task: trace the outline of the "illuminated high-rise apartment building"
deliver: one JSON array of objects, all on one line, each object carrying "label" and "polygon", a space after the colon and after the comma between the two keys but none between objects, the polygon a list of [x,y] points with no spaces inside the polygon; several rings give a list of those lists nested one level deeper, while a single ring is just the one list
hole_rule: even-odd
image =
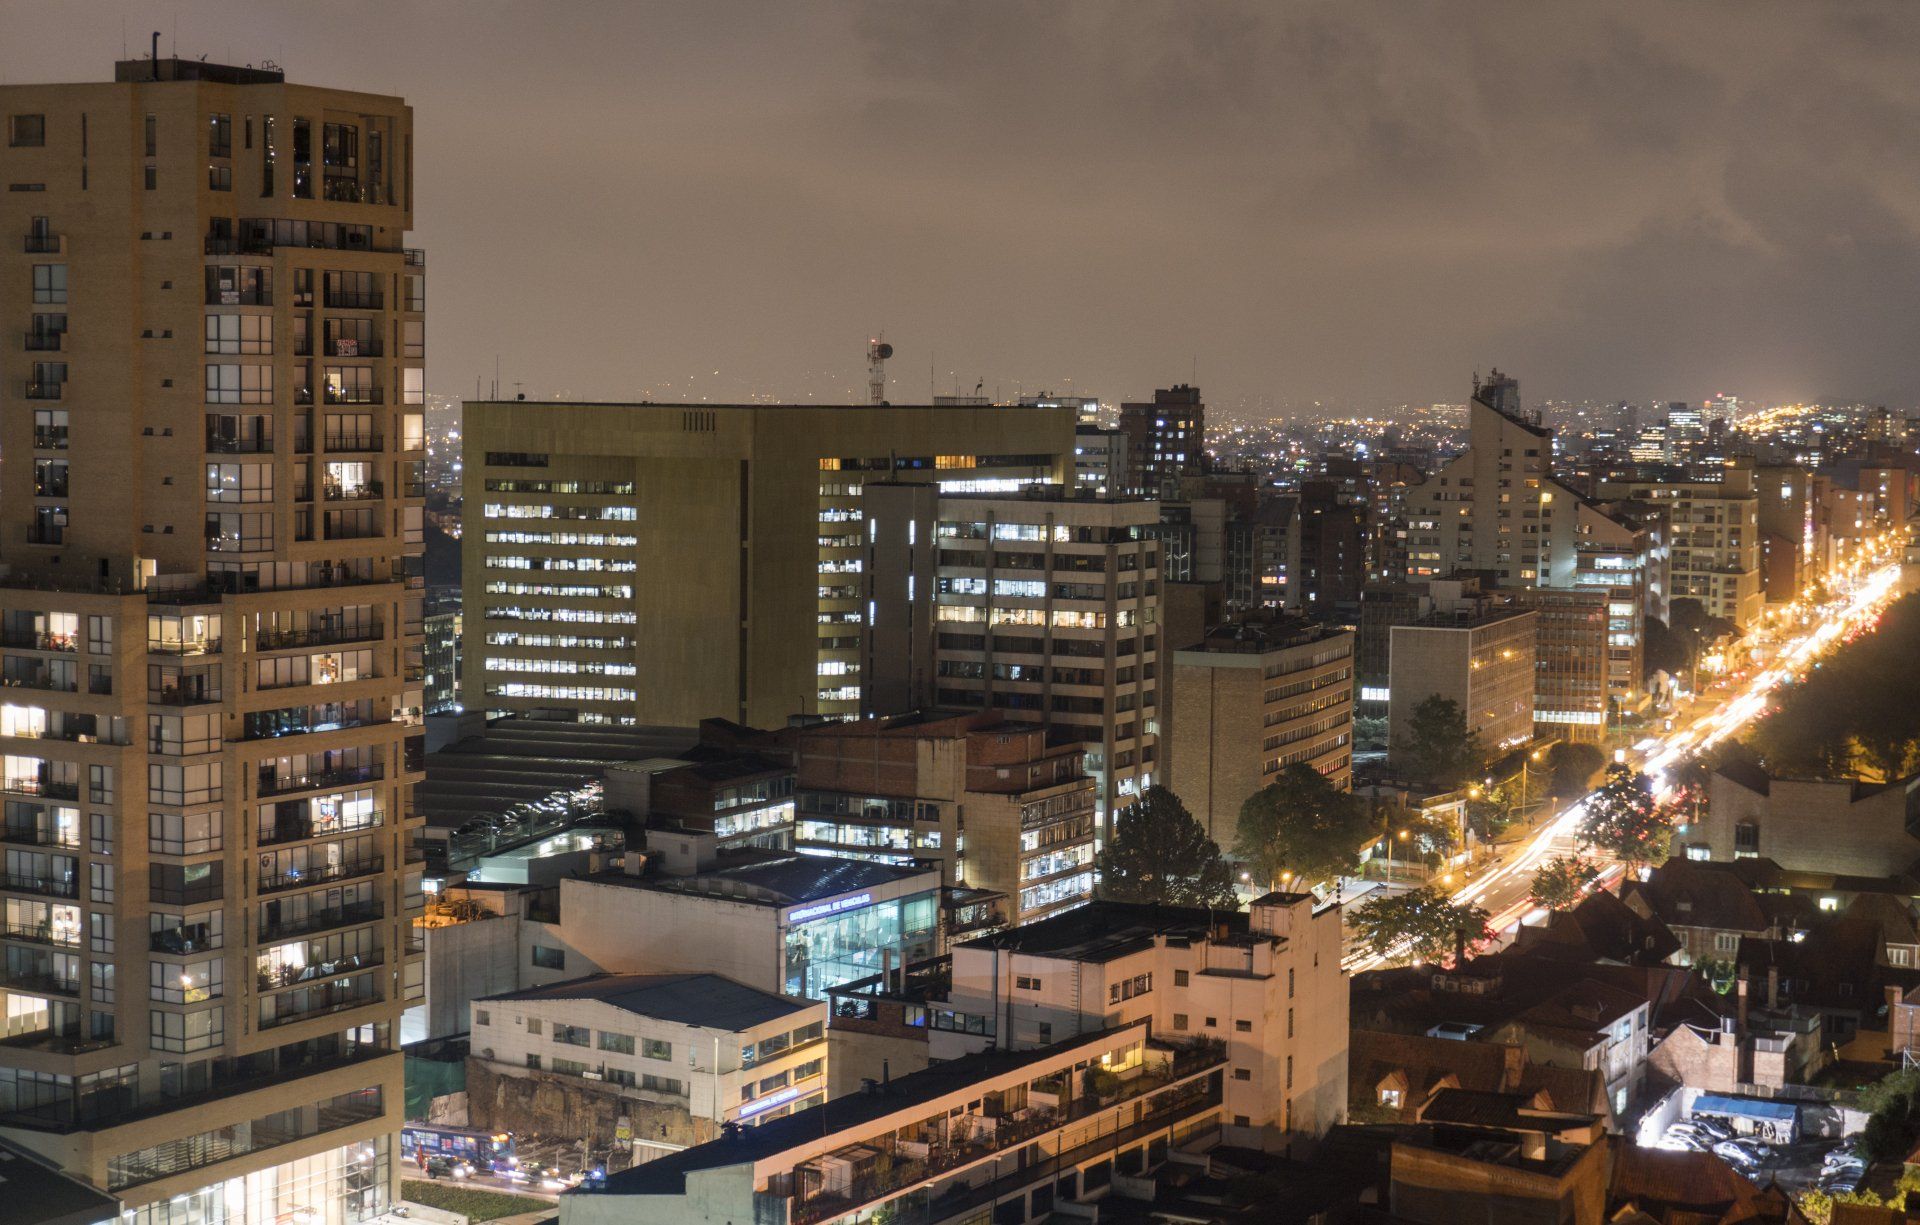
[{"label": "illuminated high-rise apartment building", "polygon": [[420,771],[424,260],[403,245],[412,220],[412,114],[401,98],[289,84],[279,71],[158,58],[118,63],[112,83],[0,86],[0,236],[0,373],[0,606],[5,872],[0,878],[0,1133],[121,1197],[139,1225],[363,1220],[379,1214],[397,1189],[394,1140],[403,1112],[398,1016],[424,989],[409,918],[422,907],[409,792]]},{"label": "illuminated high-rise apartment building", "polygon": [[1071,407],[682,405],[515,401],[465,404],[464,705],[468,711],[536,714],[595,723],[693,726],[712,716],[777,727],[796,714],[851,718],[863,712],[861,642],[867,611],[862,574],[871,526],[863,520],[861,489],[874,480],[923,483],[945,493],[1004,493],[1073,479],[1075,409]]}]

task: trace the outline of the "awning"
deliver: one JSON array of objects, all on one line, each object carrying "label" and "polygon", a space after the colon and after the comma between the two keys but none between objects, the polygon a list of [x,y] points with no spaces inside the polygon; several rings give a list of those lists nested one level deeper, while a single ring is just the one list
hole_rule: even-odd
[{"label": "awning", "polygon": [[1796,1121],[1798,1109],[1796,1104],[1770,1100],[1750,1099],[1704,1094],[1694,1099],[1690,1113],[1696,1114],[1724,1115],[1781,1121]]}]

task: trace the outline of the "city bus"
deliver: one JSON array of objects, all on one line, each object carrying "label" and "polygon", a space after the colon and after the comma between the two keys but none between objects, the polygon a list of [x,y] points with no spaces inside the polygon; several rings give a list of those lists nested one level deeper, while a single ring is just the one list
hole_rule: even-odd
[{"label": "city bus", "polygon": [[453,1127],[409,1124],[401,1132],[402,1157],[424,1169],[430,1159],[443,1158],[450,1162],[463,1162],[476,1171],[506,1174],[518,1165],[512,1134]]}]

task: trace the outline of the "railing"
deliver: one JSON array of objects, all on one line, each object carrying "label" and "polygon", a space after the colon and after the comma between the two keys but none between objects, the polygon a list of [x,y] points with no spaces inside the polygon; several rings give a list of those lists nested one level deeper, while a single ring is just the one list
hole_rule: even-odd
[{"label": "railing", "polygon": [[384,403],[382,389],[378,387],[345,387],[339,388],[329,387],[325,389],[324,402],[329,405],[380,405]]},{"label": "railing", "polygon": [[[215,878],[191,885],[162,883],[161,879],[149,878],[149,902],[181,905],[185,905],[224,900],[223,879]],[[150,865],[157,868],[161,865]]]},{"label": "railing", "polygon": [[44,485],[36,484],[35,496],[43,497],[67,498],[70,492],[66,479],[52,480]]},{"label": "railing", "polygon": [[174,688],[155,692],[150,690],[148,694],[148,704],[166,706],[185,707],[220,703],[223,699],[220,692],[208,692],[202,689]]},{"label": "railing", "polygon": [[383,637],[383,627],[379,622],[369,625],[347,625],[299,630],[262,629],[256,636],[255,648],[261,651],[270,651],[290,648],[376,641]]},{"label": "railing", "polygon": [[377,921],[384,917],[384,906],[379,900],[373,900],[310,911],[300,918],[261,924],[257,932],[259,942],[265,943]]},{"label": "railing", "polygon": [[207,291],[205,305],[212,306],[273,306],[271,290],[216,290]]},{"label": "railing", "polygon": [[257,989],[261,991],[281,990],[302,984],[362,970],[375,968],[384,964],[384,953],[379,949],[368,953],[356,954],[330,962],[318,962],[299,967],[287,966],[276,971],[268,970],[257,971]]},{"label": "railing", "polygon": [[324,449],[329,452],[384,452],[384,438],[377,434],[356,434],[354,435],[326,435],[323,439]]},{"label": "railing", "polygon": [[67,835],[56,829],[29,828],[16,826],[9,826],[0,830],[0,842],[16,845],[54,847],[76,851],[80,848],[77,834]]},{"label": "railing", "polygon": [[404,252],[404,261],[407,266],[422,267],[426,264],[426,254],[423,249],[413,248],[406,248]]},{"label": "railing", "polygon": [[37,428],[34,433],[34,448],[41,450],[68,450],[69,433],[65,428]]},{"label": "railing", "polygon": [[359,309],[378,310],[383,308],[384,294],[380,291],[351,291],[328,288],[323,291],[324,305],[330,309]]},{"label": "railing", "polygon": [[37,796],[54,799],[78,799],[78,784],[31,778],[0,779],[0,790],[14,794]]},{"label": "railing", "polygon": [[176,929],[156,931],[150,934],[149,951],[169,955],[196,955],[218,950],[223,947],[223,939],[209,937],[204,927],[197,925],[192,930]]},{"label": "railing", "polygon": [[64,333],[58,332],[27,332],[24,336],[24,346],[27,351],[40,352],[62,352]]},{"label": "railing", "polygon": [[335,338],[326,342],[325,349],[325,356],[335,358],[377,358],[383,356],[383,344],[378,338],[362,342],[355,339],[349,339],[344,342],[352,348],[351,353],[342,347],[342,338]]},{"label": "railing", "polygon": [[57,254],[63,250],[65,236],[49,234],[28,234],[24,240],[24,252],[31,254]]},{"label": "railing", "polygon": [[191,656],[220,654],[222,642],[218,637],[191,641],[169,642],[155,642],[149,639],[148,654],[179,656]]},{"label": "railing", "polygon": [[384,811],[372,810],[353,820],[331,828],[316,829],[311,819],[277,825],[260,829],[257,833],[256,845],[268,846],[357,832],[378,828],[384,824]]},{"label": "railing", "polygon": [[347,501],[380,499],[383,495],[383,483],[378,480],[367,480],[354,485],[328,484],[323,486],[323,498],[328,501]]},{"label": "railing", "polygon": [[[383,1002],[384,996],[376,989],[356,994],[312,1007],[261,1017],[257,1023],[262,1030],[311,1019]],[[329,984],[328,988],[348,985],[355,980],[346,980],[341,983]],[[323,987],[323,1000],[334,992]]]},{"label": "railing", "polygon": [[82,942],[78,930],[72,931],[63,936],[56,934],[50,922],[37,924],[8,923],[0,926],[0,939],[14,940],[64,948],[79,948]]},{"label": "railing", "polygon": [[0,1039],[0,1048],[23,1050],[41,1050],[64,1055],[78,1054],[107,1048],[115,1045],[114,1039],[82,1038],[77,1026],[68,1026],[60,1029],[37,1030]]},{"label": "railing", "polygon": [[367,859],[347,863],[327,864],[304,872],[295,870],[260,877],[256,885],[256,893],[265,894],[311,887],[373,875],[384,870],[384,857],[374,856]]},{"label": "railing", "polygon": [[78,652],[78,640],[76,636],[65,634],[52,634],[35,631],[16,631],[0,632],[0,646],[46,651]]},{"label": "railing", "polygon": [[332,787],[363,782],[378,781],[383,777],[384,765],[372,765],[288,776],[259,777],[255,794],[261,798],[283,795],[298,791]]},{"label": "railing", "polygon": [[275,450],[272,437],[247,439],[218,437],[214,435],[207,435],[205,448],[208,452],[224,454],[244,454],[271,453]]},{"label": "railing", "polygon": [[[55,680],[50,672],[41,671],[28,675],[10,674],[0,681],[0,685],[7,687],[24,688],[47,692],[66,693],[78,692],[77,676],[63,682]],[[60,536],[56,534],[50,536],[30,529],[27,540],[32,543],[60,543]]]},{"label": "railing", "polygon": [[204,253],[208,255],[272,255],[274,244],[257,236],[223,236],[205,238]]},{"label": "railing", "polygon": [[78,980],[58,977],[47,971],[14,971],[0,968],[0,987],[43,995],[79,996],[80,984]]},{"label": "railing", "polygon": [[63,398],[64,381],[35,381],[29,380],[24,383],[24,397],[29,400],[58,401]]},{"label": "railing", "polygon": [[78,879],[56,879],[10,873],[0,874],[0,889],[43,896],[73,899],[78,896]]}]

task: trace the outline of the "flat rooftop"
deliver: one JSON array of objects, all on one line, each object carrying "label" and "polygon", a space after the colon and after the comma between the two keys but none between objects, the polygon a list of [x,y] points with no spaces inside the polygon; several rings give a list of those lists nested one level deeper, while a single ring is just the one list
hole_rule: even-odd
[{"label": "flat rooftop", "polygon": [[148,58],[115,61],[115,82],[139,82],[204,81],[234,85],[279,84],[285,81],[284,71],[276,67],[234,66],[173,57]]},{"label": "flat rooftop", "polygon": [[775,852],[767,858],[757,858],[685,876],[641,877],[618,871],[598,873],[585,879],[594,883],[656,890],[778,907],[828,899],[920,877],[928,877],[928,888],[937,888],[940,878],[939,869],[894,866],[859,860]]},{"label": "flat rooftop", "polygon": [[716,974],[706,973],[673,974],[600,974],[530,989],[483,997],[482,1002],[598,1001],[633,1014],[679,1024],[706,1026],[736,1033],[764,1023],[810,1011],[818,1004],[762,991]]},{"label": "flat rooftop", "polygon": [[7,1221],[12,1225],[104,1225],[120,1220],[121,1201],[61,1172],[55,1165],[24,1149],[0,1140],[0,1196],[8,1205]]},{"label": "flat rooftop", "polygon": [[1039,921],[965,942],[961,947],[986,948],[1089,963],[1103,963],[1152,947],[1157,936],[1196,941],[1224,928],[1228,936],[1243,936],[1250,931],[1247,913],[1095,900],[1072,910]]}]

